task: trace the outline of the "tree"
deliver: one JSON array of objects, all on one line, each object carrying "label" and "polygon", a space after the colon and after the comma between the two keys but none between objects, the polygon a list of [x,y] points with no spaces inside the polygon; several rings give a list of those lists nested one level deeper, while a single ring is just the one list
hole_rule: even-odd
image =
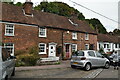
[{"label": "tree", "polygon": [[78,11],[79,10],[72,8],[74,7],[71,7],[65,3],[61,2],[48,2],[50,3],[46,2],[41,2],[41,3],[33,8],[36,10],[38,10],[42,11],[56,14],[62,16],[70,17],[74,15],[75,16],[76,15],[78,19],[83,20],[85,20],[85,18],[83,14]]},{"label": "tree", "polygon": [[98,33],[101,33],[106,34],[107,33],[106,29],[98,19],[94,18],[92,19],[86,19],[86,20],[91,26],[94,30],[98,29]]},{"label": "tree", "polygon": [[120,29],[114,29],[113,32],[114,35],[120,35]]},{"label": "tree", "polygon": [[23,6],[23,3],[19,2],[18,2],[15,4],[13,5],[19,6]]}]

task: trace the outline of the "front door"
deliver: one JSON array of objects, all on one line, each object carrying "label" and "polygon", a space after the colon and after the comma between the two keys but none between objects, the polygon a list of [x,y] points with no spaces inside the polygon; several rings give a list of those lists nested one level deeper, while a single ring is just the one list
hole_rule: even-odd
[{"label": "front door", "polygon": [[65,48],[66,54],[66,58],[69,58],[70,56],[70,44],[66,44]]},{"label": "front door", "polygon": [[54,44],[49,44],[49,56],[55,57],[56,55],[56,45]]}]

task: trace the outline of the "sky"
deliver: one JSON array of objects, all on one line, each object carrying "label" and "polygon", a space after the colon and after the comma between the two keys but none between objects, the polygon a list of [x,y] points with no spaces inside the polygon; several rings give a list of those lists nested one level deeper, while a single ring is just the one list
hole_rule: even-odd
[{"label": "sky", "polygon": [[[112,31],[117,28],[118,28],[118,23],[116,22],[114,22],[101,16],[90,11],[76,4],[75,4],[72,2],[70,1],[73,1],[86,7],[92,10],[94,10],[94,11],[103,15],[116,21],[118,21],[118,4],[119,0],[44,0],[45,1],[51,2],[54,1],[58,1],[66,3],[70,6],[73,7],[82,13],[84,14],[82,15],[84,15],[86,19],[96,18],[100,20],[100,21],[107,30],[108,32]],[[34,3],[34,6],[38,4],[43,1],[43,0],[32,0],[30,1]],[[17,2],[21,2],[23,3],[27,0],[14,0],[15,2],[15,3]]]}]

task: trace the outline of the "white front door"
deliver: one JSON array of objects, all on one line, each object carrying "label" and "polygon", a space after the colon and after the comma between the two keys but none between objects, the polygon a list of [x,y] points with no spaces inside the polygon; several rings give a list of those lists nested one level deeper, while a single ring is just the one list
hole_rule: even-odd
[{"label": "white front door", "polygon": [[56,55],[56,45],[52,44],[49,44],[49,56],[55,57]]}]

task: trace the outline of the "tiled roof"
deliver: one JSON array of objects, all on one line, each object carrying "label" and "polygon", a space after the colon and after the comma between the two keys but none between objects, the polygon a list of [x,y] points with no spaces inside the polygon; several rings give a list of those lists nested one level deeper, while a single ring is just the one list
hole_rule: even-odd
[{"label": "tiled roof", "polygon": [[[2,18],[0,18],[0,20],[5,21],[14,22],[21,23],[32,24],[40,26],[45,26],[56,28],[66,29],[75,31],[79,31],[84,32],[96,34],[96,32],[90,28],[89,24],[87,22],[75,19],[74,20],[75,23],[79,25],[77,26],[76,26],[70,23],[70,22],[67,17],[61,16],[55,14],[43,12],[35,10],[32,10],[33,16],[34,17],[30,16],[25,16],[23,12],[23,7],[20,7],[4,3],[1,4],[0,2],[0,8],[2,5],[2,10],[0,10],[0,13],[2,13]],[[73,20],[72,18],[71,20]]]},{"label": "tiled roof", "polygon": [[120,43],[120,37],[112,35],[106,34],[98,34],[98,41],[101,42],[109,42],[116,43]]}]

